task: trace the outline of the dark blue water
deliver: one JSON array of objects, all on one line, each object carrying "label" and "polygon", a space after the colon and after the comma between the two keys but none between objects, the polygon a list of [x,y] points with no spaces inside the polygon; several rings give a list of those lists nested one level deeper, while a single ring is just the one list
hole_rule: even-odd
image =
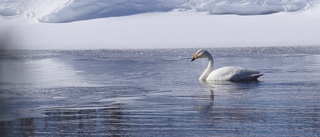
[{"label": "dark blue water", "polygon": [[0,136],[7,136],[316,136],[320,135],[320,47],[275,47],[263,48],[254,47],[252,48],[220,48],[208,49],[214,58],[215,68],[226,66],[240,66],[260,71],[263,75],[258,82],[235,83],[231,82],[199,83],[198,78],[207,65],[207,59],[199,59],[194,62],[190,61],[197,49],[137,50],[90,50],[60,51],[0,51],[0,100]]}]

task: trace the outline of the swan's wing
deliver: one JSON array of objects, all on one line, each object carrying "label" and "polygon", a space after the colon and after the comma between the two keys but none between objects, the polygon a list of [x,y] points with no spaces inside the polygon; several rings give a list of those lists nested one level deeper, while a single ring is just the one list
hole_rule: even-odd
[{"label": "swan's wing", "polygon": [[239,81],[248,80],[258,80],[256,79],[264,74],[261,74],[257,71],[250,70],[242,68],[237,68],[235,71],[237,72],[232,76],[231,80]]},{"label": "swan's wing", "polygon": [[240,69],[239,67],[224,67],[217,69],[213,71],[208,75],[207,80],[231,80],[234,74],[237,74]]},{"label": "swan's wing", "polygon": [[258,72],[259,71],[254,71],[246,69],[239,67],[224,67],[217,69],[211,72],[208,77],[207,80],[229,80],[233,81],[250,80],[257,80],[258,76],[259,77],[263,75]]}]

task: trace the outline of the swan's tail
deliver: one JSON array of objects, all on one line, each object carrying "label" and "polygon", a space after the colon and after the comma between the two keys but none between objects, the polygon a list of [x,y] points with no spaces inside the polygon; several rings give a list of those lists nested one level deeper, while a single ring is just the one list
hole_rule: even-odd
[{"label": "swan's tail", "polygon": [[258,80],[259,77],[263,75],[264,74],[252,74],[250,77],[251,80]]}]

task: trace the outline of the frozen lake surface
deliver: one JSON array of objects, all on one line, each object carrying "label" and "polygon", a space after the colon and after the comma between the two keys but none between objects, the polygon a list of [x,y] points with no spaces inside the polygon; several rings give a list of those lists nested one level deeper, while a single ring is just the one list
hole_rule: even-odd
[{"label": "frozen lake surface", "polygon": [[0,136],[147,136],[260,136],[320,136],[320,47],[254,47],[252,48],[218,48],[208,49],[215,61],[215,68],[226,66],[239,66],[257,70],[264,74],[258,82],[235,83],[229,82],[218,82],[209,84],[199,83],[198,78],[207,65],[207,59],[199,59],[194,62],[190,61],[197,49],[143,50],[85,50],[63,51],[0,51]]}]

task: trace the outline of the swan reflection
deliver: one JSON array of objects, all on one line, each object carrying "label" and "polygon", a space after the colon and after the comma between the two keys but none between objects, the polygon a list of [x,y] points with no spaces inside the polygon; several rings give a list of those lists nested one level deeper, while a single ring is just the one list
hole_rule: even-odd
[{"label": "swan reflection", "polygon": [[[202,116],[204,122],[211,123],[210,126],[216,127],[220,127],[225,125],[224,121],[228,121],[231,123],[255,122],[266,121],[265,112],[258,107],[250,107],[252,100],[246,95],[253,92],[259,86],[259,82],[244,82],[238,83],[240,82],[221,81],[209,82],[205,82],[201,82],[201,84],[204,88],[204,91],[207,92],[207,103],[201,106],[197,106],[198,110]],[[236,97],[240,95],[242,97]],[[240,126],[236,128],[241,128]]]}]

